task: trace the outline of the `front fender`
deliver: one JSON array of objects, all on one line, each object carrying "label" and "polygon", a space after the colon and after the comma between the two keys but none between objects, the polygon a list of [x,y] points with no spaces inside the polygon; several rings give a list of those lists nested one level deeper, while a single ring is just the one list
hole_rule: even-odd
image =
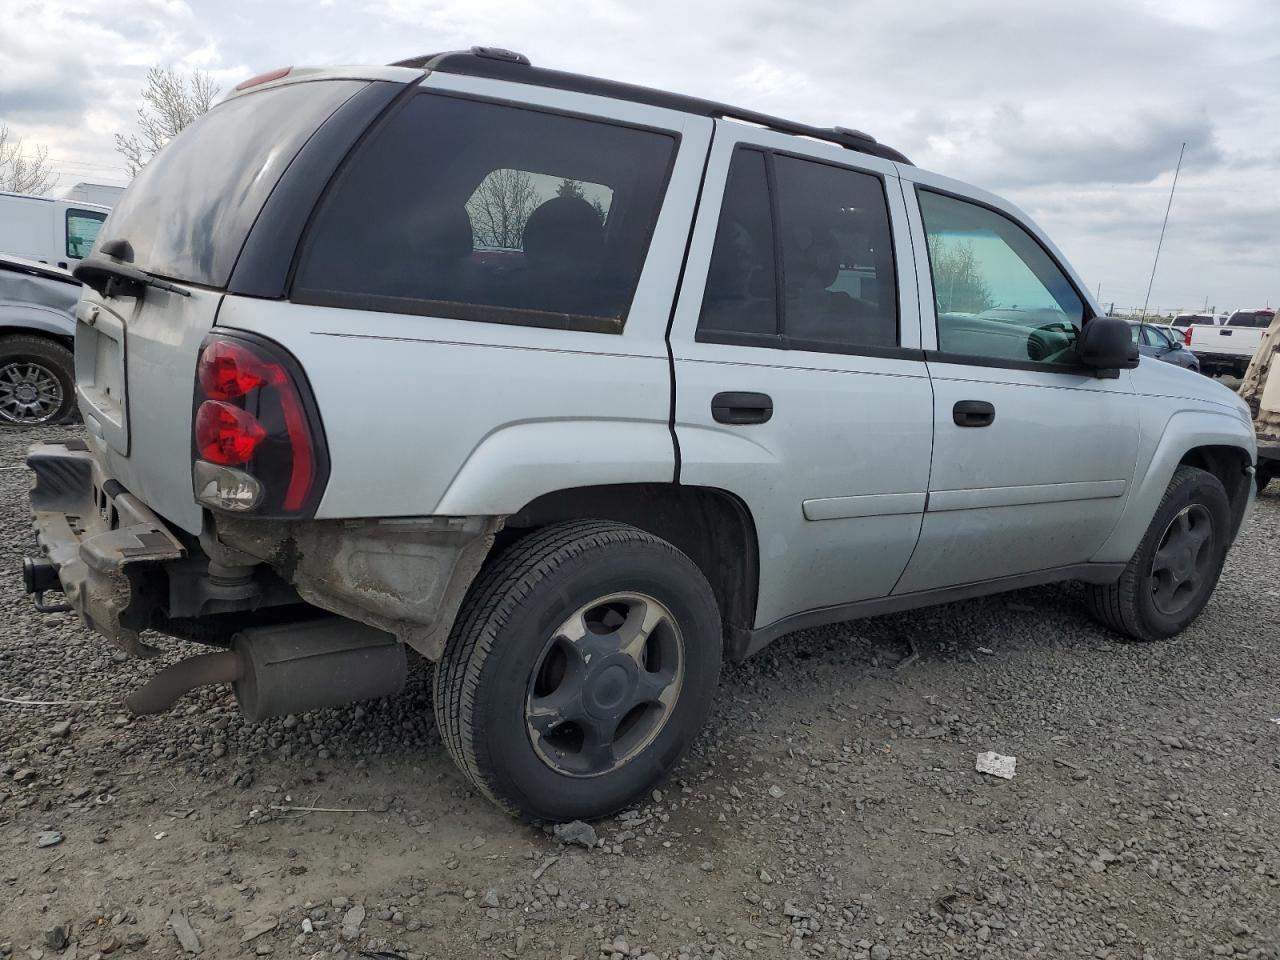
[{"label": "front fender", "polygon": [[31,304],[15,303],[0,303],[0,334],[30,331],[63,338],[73,338],[75,331],[75,321],[63,311]]},{"label": "front fender", "polygon": [[566,419],[509,424],[487,435],[470,454],[431,513],[440,516],[508,516],[538,497],[564,488],[626,483],[673,482],[675,465],[673,440],[666,423],[646,421]]},{"label": "front fender", "polygon": [[[1236,447],[1247,455],[1251,464],[1256,461],[1256,441],[1250,425],[1228,408],[1216,409],[1198,407],[1178,410],[1164,423],[1163,430],[1147,432],[1144,425],[1144,434],[1153,438],[1149,445],[1145,438],[1140,447],[1138,477],[1120,520],[1109,538],[1090,560],[1097,563],[1127,562],[1137,549],[1178,466],[1190,451],[1203,447]],[[1248,497],[1254,496],[1253,484],[1248,484]]]}]

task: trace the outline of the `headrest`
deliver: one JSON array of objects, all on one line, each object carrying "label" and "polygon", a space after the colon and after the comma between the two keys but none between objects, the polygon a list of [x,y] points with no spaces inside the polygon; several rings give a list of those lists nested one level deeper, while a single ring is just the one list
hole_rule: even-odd
[{"label": "headrest", "polygon": [[410,242],[417,254],[424,257],[447,259],[459,259],[469,256],[473,251],[473,235],[471,219],[464,207],[434,209],[424,217],[411,224],[412,236]]},{"label": "headrest", "polygon": [[526,222],[523,235],[523,248],[526,264],[532,269],[556,272],[589,272],[601,257],[604,237],[602,222],[594,207],[581,197],[557,196],[548,200],[535,209]]},{"label": "headrest", "polygon": [[784,236],[784,263],[789,280],[796,280],[807,285],[815,285],[824,289],[830,287],[837,279],[840,268],[840,250],[833,231],[822,225],[810,223],[800,223],[786,229]]}]

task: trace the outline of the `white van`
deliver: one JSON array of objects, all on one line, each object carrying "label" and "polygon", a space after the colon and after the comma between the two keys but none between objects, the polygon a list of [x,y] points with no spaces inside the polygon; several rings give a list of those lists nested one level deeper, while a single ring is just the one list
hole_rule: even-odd
[{"label": "white van", "polygon": [[109,207],[86,202],[10,193],[0,193],[0,254],[22,257],[66,269],[73,268],[90,250],[100,228],[110,211]]}]

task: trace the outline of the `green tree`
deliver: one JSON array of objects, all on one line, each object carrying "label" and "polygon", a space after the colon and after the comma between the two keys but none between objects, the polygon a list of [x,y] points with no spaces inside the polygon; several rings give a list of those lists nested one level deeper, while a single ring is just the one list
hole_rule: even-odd
[{"label": "green tree", "polygon": [[561,180],[556,189],[556,196],[561,197],[571,197],[581,199],[585,199],[583,190],[580,182],[566,177]]}]

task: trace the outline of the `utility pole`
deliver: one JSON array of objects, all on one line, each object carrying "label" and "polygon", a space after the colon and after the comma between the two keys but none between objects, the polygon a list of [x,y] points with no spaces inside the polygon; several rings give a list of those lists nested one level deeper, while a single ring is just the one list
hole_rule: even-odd
[{"label": "utility pole", "polygon": [[1181,146],[1168,202],[1154,260],[1146,298],[1143,306],[1142,317],[1145,317],[1160,253],[1167,226],[1173,198],[1185,150],[1186,142],[1184,141]]}]

